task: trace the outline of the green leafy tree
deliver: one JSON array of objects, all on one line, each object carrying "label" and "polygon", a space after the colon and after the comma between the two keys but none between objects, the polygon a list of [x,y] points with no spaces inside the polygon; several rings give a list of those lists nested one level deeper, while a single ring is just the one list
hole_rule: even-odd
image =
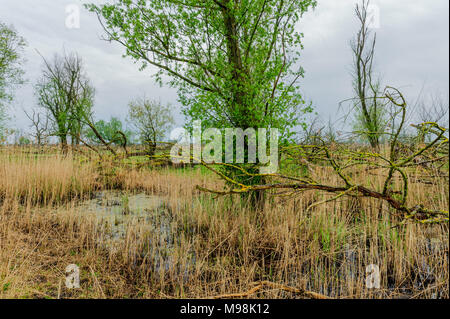
[{"label": "green leafy tree", "polygon": [[45,59],[41,77],[35,87],[36,94],[39,106],[45,109],[50,117],[54,132],[53,134],[59,138],[63,151],[67,149],[69,135],[72,140],[72,144],[78,144],[86,119],[91,116],[94,97],[94,89],[84,71],[84,66],[81,57],[73,53],[61,56],[55,55],[53,61],[50,62]]},{"label": "green leafy tree", "polygon": [[25,41],[17,32],[13,27],[10,27],[0,22],[0,140],[5,139],[5,128],[7,119],[6,104],[12,101],[14,88],[23,83],[23,75],[24,73],[22,69],[23,59],[23,51],[26,45]]},{"label": "green leafy tree", "polygon": [[143,98],[139,98],[129,103],[128,122],[138,131],[141,142],[146,147],[146,153],[151,156],[155,154],[157,143],[161,142],[171,127],[175,123],[171,113],[169,105],[164,105],[160,102],[147,99],[144,96]]},{"label": "green leafy tree", "polygon": [[[145,1],[117,0],[105,5],[87,5],[88,9],[97,14],[109,40],[118,42],[126,48],[126,54],[141,63],[142,69],[151,66],[158,67],[156,78],[161,84],[165,75],[171,85],[179,89],[179,98],[184,106],[184,113],[189,120],[202,120],[203,126],[222,129],[227,127],[248,128],[276,128],[280,130],[281,140],[286,141],[292,137],[295,127],[302,123],[302,115],[312,110],[305,103],[299,92],[298,81],[305,73],[298,64],[302,35],[296,28],[298,21],[307,10],[317,4],[314,0],[154,0]],[[254,177],[252,183],[259,183],[261,177]],[[257,165],[248,169],[258,171]]]},{"label": "green leafy tree", "polygon": [[[123,136],[119,133],[122,132],[125,136],[127,142],[131,141],[132,136],[132,132],[129,130],[124,130],[122,122],[117,117],[111,117],[110,121],[98,120],[100,121],[95,122],[94,126],[99,134],[102,136],[103,140],[109,143],[116,145],[123,145]],[[86,132],[86,136],[90,142],[98,144],[103,144],[92,130],[93,129],[88,128]]]},{"label": "green leafy tree", "polygon": [[180,97],[185,107],[185,113],[192,119],[202,119],[208,127],[278,127],[286,137],[293,133],[289,130],[298,124],[299,114],[305,111],[304,102],[297,89],[296,80],[303,76],[303,68],[296,66],[300,52],[302,34],[296,31],[295,26],[301,15],[317,2],[310,0],[246,0],[242,1],[220,0],[159,0],[141,1],[117,0],[112,4],[88,5],[89,9],[98,14],[109,40],[121,43],[126,49],[127,55],[142,63],[142,68],[152,65],[158,68],[157,79],[161,81],[164,74],[170,77],[170,84],[179,88]]}]

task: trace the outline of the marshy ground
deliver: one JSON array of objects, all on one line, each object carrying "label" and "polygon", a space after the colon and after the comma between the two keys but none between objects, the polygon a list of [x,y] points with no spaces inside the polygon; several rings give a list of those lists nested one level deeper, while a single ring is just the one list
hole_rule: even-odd
[{"label": "marshy ground", "polygon": [[[63,156],[49,151],[37,155],[24,149],[4,148],[0,156],[0,298],[210,298],[230,295],[257,298],[310,298],[312,292],[332,298],[449,298],[449,234],[448,223],[434,225],[408,224],[397,228],[388,206],[375,199],[343,198],[306,210],[312,203],[323,200],[323,195],[315,191],[309,191],[293,197],[269,197],[262,210],[255,209],[236,196],[218,196],[196,190],[197,185],[213,188],[224,184],[216,176],[200,167],[178,168],[120,167],[74,155]],[[438,177],[426,185],[414,179],[416,172],[412,172],[409,201],[419,202],[431,208],[448,210],[448,179]],[[71,263],[80,267],[80,289],[65,288],[65,269]],[[370,289],[366,287],[368,265],[377,265],[380,270],[380,289]],[[354,178],[380,188],[383,178],[375,174],[355,173]],[[251,294],[245,294],[261,282],[268,283]],[[329,183],[338,182],[328,175]],[[317,170],[316,175],[327,173]]]}]

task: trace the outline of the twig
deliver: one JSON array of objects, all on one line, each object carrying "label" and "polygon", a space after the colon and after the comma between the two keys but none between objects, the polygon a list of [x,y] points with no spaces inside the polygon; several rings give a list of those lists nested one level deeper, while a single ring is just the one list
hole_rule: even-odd
[{"label": "twig", "polygon": [[313,299],[332,299],[329,297],[321,294],[292,287],[267,281],[260,281],[262,282],[254,283],[256,286],[249,290],[245,292],[220,295],[211,297],[206,299],[220,299],[241,298],[248,297],[254,294],[265,287],[269,287],[271,288],[306,296]]}]

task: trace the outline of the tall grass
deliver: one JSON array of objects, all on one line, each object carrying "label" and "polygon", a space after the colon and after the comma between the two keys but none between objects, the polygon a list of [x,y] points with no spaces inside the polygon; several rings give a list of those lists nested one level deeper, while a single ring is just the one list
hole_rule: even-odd
[{"label": "tall grass", "polygon": [[4,201],[11,200],[19,200],[22,202],[27,202],[33,205],[39,204],[51,206],[75,198],[83,198],[87,193],[91,192],[95,189],[96,185],[97,174],[92,165],[82,164],[70,156],[64,157],[58,154],[53,156],[37,155],[31,156],[26,153],[12,152],[5,153],[0,153],[0,196]]},{"label": "tall grass", "polygon": [[[336,298],[449,298],[449,266],[448,262],[449,240],[448,225],[409,225],[398,227],[387,206],[374,199],[342,199],[307,209],[310,204],[325,199],[321,193],[306,192],[294,197],[270,197],[263,210],[256,210],[236,197],[218,197],[196,191],[194,186],[219,187],[222,182],[196,168],[184,170],[165,169],[157,170],[116,168],[106,163],[80,162],[79,158],[54,155],[38,159],[15,152],[0,157],[0,297],[59,298],[178,298],[209,297],[247,291],[262,280],[319,293]],[[112,242],[107,235],[111,226],[92,216],[80,214],[77,205],[97,189],[113,187],[128,193],[141,192],[162,197],[165,205],[158,210],[148,212],[147,218],[132,217],[126,222],[124,238]],[[437,179],[432,185],[419,183],[413,179],[410,188],[409,204],[421,203],[430,208],[448,209],[449,201],[447,180]],[[69,289],[64,286],[64,272],[66,265],[75,263],[81,268],[81,289]],[[372,264],[380,266],[381,289],[366,288],[366,267]],[[249,296],[257,298],[287,298],[306,297],[274,288],[267,288]],[[365,172],[355,172],[354,179],[381,187],[382,176]],[[329,184],[339,183],[328,175]]]}]

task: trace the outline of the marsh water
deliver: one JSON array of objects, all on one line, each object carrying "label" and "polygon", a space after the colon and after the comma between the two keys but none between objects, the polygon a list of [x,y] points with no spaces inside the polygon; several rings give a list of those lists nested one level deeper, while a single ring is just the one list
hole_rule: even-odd
[{"label": "marsh water", "polygon": [[[139,227],[148,240],[148,248],[147,253],[152,256],[154,270],[157,274],[160,270],[175,272],[186,280],[189,278],[190,268],[195,265],[196,258],[195,253],[191,253],[187,264],[180,269],[173,261],[173,250],[180,236],[176,231],[177,227],[173,224],[171,211],[167,204],[167,199],[160,196],[148,195],[143,193],[137,194],[129,194],[118,191],[103,191],[95,194],[93,198],[82,203],[75,208],[81,214],[92,214],[105,226],[106,233],[102,234],[102,242],[107,249],[114,250],[116,245],[125,239],[130,226]],[[357,269],[360,262],[355,251],[347,244],[342,257],[343,265],[336,275],[342,280],[356,280],[364,278],[364,274],[360,274]],[[427,264],[424,258],[415,270],[418,274],[413,286],[420,291],[425,289],[435,282],[433,271]],[[427,249],[431,251],[442,249],[442,242],[428,239]],[[300,277],[304,278],[305,274],[293,271],[290,276],[289,284],[296,286]],[[337,298],[343,292],[321,287],[319,292]],[[307,288],[314,291],[318,283],[311,277],[307,284]],[[406,287],[402,292],[405,298],[411,297],[412,292]],[[395,291],[393,283],[387,290]],[[434,298],[439,298],[438,293]]]},{"label": "marsh water", "polygon": [[[127,224],[133,221],[139,222],[143,225],[147,225],[151,231],[153,226],[159,226],[159,229],[153,229],[161,231],[165,233],[170,231],[170,221],[168,218],[168,211],[163,197],[140,194],[129,194],[118,191],[103,191],[95,194],[94,198],[84,202],[76,208],[77,211],[84,214],[95,214],[96,217],[110,226],[110,234],[112,239],[119,240],[125,236]],[[158,225],[155,225],[155,219],[158,219]]]},{"label": "marsh water", "polygon": [[130,254],[136,254],[140,257],[150,258],[153,269],[156,274],[169,271],[173,273],[175,271],[186,279],[188,275],[188,268],[195,263],[195,256],[190,253],[189,260],[189,264],[181,268],[173,262],[173,251],[178,237],[175,231],[176,227],[173,223],[171,212],[164,197],[149,195],[143,193],[137,194],[131,194],[118,191],[103,191],[95,194],[93,198],[78,205],[74,210],[82,216],[95,216],[102,226],[102,231],[99,235],[99,242],[105,248],[113,252],[126,240],[128,232],[132,231],[134,236],[141,236],[146,240],[144,248],[142,252],[130,248]]}]

